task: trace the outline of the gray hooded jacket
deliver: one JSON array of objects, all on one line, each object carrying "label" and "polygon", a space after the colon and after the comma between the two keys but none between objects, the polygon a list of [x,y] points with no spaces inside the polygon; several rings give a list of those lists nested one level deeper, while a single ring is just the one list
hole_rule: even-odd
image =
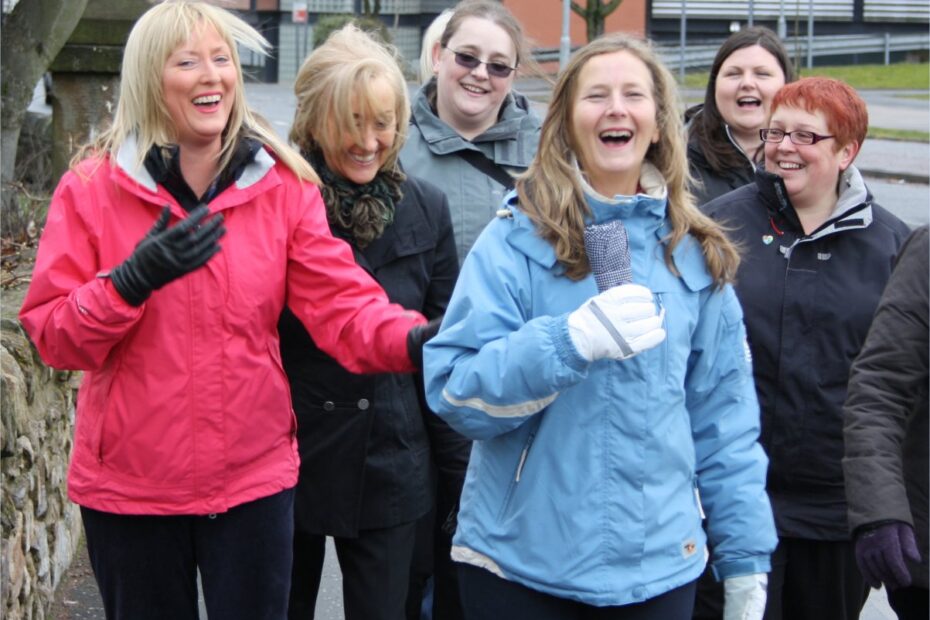
[{"label": "gray hooded jacket", "polygon": [[459,260],[462,262],[474,242],[500,206],[508,189],[476,168],[460,156],[466,149],[478,152],[513,175],[521,173],[528,167],[536,153],[540,132],[540,120],[530,108],[529,102],[523,95],[512,93],[504,100],[498,123],[471,141],[465,139],[437,116],[429,103],[435,93],[436,83],[434,79],[422,87],[414,97],[409,134],[401,153],[401,162],[407,172],[438,185],[448,197]]}]

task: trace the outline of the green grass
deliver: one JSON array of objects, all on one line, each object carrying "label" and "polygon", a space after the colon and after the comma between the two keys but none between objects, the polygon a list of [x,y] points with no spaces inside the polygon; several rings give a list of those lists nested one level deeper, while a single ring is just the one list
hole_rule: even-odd
[{"label": "green grass", "polygon": [[[809,70],[805,68],[801,70],[801,76],[826,76],[842,80],[857,89],[921,90],[930,89],[930,63],[898,63],[889,65],[857,65],[826,67],[815,67]],[[709,72],[686,73],[684,87],[689,88],[705,89]]]},{"label": "green grass", "polygon": [[930,142],[930,133],[916,130],[903,130],[874,127],[869,127],[867,137],[873,139],[881,139],[896,140],[918,142]]}]

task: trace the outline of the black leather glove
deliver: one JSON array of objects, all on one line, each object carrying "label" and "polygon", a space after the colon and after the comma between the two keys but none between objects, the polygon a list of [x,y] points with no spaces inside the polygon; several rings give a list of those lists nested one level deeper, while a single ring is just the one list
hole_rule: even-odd
[{"label": "black leather glove", "polygon": [[427,323],[414,326],[407,334],[406,342],[408,355],[413,365],[418,369],[422,369],[423,365],[423,345],[438,333],[442,320],[442,316],[431,320]]},{"label": "black leather glove", "polygon": [[172,228],[167,227],[170,216],[170,209],[165,206],[155,225],[136,247],[131,256],[109,273],[115,289],[130,305],[139,306],[148,298],[151,292],[180,277],[204,265],[220,248],[218,241],[225,233],[222,214],[215,216],[201,225],[208,213],[207,205],[200,205],[183,220]]}]

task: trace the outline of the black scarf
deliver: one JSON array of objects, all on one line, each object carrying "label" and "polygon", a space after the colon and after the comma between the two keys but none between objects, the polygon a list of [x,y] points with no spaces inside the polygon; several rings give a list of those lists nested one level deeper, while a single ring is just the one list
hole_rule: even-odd
[{"label": "black scarf", "polygon": [[321,178],[321,191],[330,226],[337,235],[350,241],[362,249],[381,236],[388,225],[393,224],[395,205],[402,197],[401,185],[407,176],[398,168],[391,170],[380,170],[373,180],[367,184],[359,185],[336,174],[327,166],[321,150],[315,149],[304,155]]}]

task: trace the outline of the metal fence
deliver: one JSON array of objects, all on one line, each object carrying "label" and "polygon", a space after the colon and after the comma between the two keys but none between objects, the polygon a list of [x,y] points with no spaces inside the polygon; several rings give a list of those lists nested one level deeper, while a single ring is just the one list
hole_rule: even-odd
[{"label": "metal fence", "polygon": [[[930,51],[930,33],[891,35],[887,33],[883,35],[835,35],[814,37],[811,52],[813,58],[819,57],[858,54],[883,54],[885,64],[890,64],[890,53]],[[679,71],[684,63],[685,69],[696,69],[709,68],[722,41],[708,44],[688,44],[683,52],[679,46],[662,45],[658,46],[660,56],[671,71]],[[808,38],[787,37],[784,41],[786,49],[800,57],[806,57],[808,52]],[[534,53],[534,58],[539,62],[559,61],[559,50],[555,48],[539,48]]]}]

